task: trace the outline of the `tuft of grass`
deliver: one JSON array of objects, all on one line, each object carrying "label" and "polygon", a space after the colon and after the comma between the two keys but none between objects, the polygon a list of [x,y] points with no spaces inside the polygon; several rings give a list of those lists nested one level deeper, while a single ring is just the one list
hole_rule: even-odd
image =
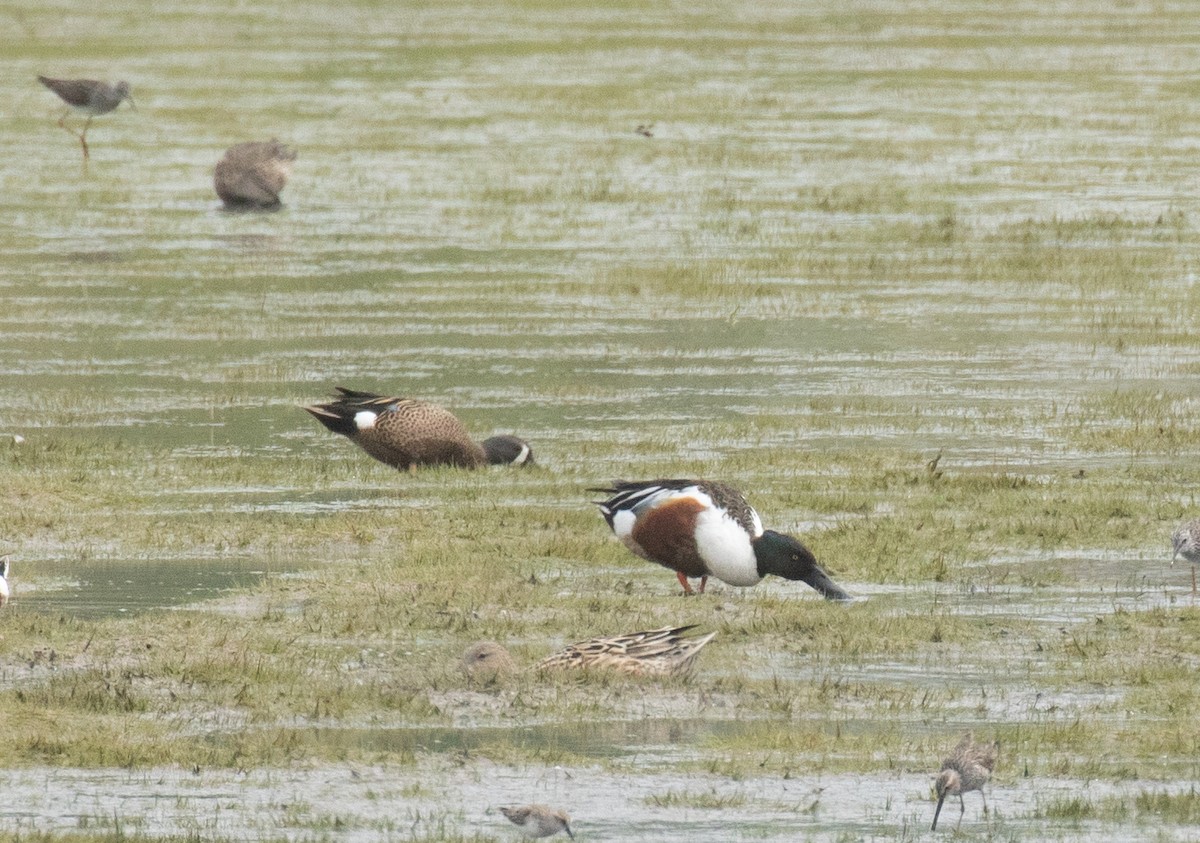
[{"label": "tuft of grass", "polygon": [[1185,792],[1171,793],[1167,791],[1144,791],[1135,797],[1134,804],[1139,815],[1147,815],[1159,821],[1190,825],[1194,825],[1200,822],[1200,798],[1194,786]]},{"label": "tuft of grass", "polygon": [[649,794],[643,797],[643,802],[650,806],[661,808],[688,808],[721,810],[740,807],[748,801],[743,793],[720,794],[714,790],[698,792],[669,789],[665,792]]},{"label": "tuft of grass", "polygon": [[1038,808],[1038,816],[1049,820],[1080,822],[1095,817],[1097,810],[1093,802],[1082,797],[1061,797],[1049,801]]}]

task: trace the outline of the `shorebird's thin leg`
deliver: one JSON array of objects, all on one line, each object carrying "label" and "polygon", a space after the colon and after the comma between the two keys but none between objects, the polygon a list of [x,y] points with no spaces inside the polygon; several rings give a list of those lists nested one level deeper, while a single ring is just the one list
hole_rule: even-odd
[{"label": "shorebird's thin leg", "polygon": [[86,121],[83,129],[79,136],[85,160],[89,158],[89,149],[86,140],[86,136],[92,117],[90,114]]},{"label": "shorebird's thin leg", "polygon": [[965,801],[964,796],[960,791],[960,816],[958,822],[956,826],[956,830],[961,827],[961,823],[965,814]]},{"label": "shorebird's thin leg", "polygon": [[699,588],[699,593],[703,594],[704,593],[708,577],[707,575],[701,577],[701,582]]},{"label": "shorebird's thin leg", "polygon": [[57,125],[80,141],[85,160],[89,157],[89,151],[86,139],[86,133],[93,117],[89,114],[82,132],[74,130],[69,126],[65,122],[70,112],[69,107],[60,118]]},{"label": "shorebird's thin leg", "polygon": [[986,816],[988,813],[988,809],[986,800],[986,796],[982,788],[980,788],[980,792],[983,803],[983,812]]},{"label": "shorebird's thin leg", "polygon": [[[70,113],[69,107],[68,110],[64,112],[57,125],[65,131],[77,138],[81,137],[81,133],[68,126],[65,122]],[[90,117],[88,119],[90,123]]]}]

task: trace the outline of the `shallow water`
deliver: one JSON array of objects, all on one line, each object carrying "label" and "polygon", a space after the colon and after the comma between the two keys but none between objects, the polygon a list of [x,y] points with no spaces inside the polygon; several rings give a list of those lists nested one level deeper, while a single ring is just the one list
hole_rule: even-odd
[{"label": "shallow water", "polygon": [[[629,470],[633,453],[700,463],[760,451],[807,455],[854,449],[946,456],[958,468],[1031,474],[1159,464],[1159,454],[1081,448],[1073,416],[1115,392],[1193,396],[1200,351],[1189,332],[1197,297],[1190,216],[1196,191],[1194,81],[1200,11],[1173,3],[892,3],[600,5],[543,4],[197,3],[167,12],[109,4],[99,17],[53,5],[2,10],[6,108],[0,134],[0,437],[20,435],[29,451],[81,446],[73,483],[51,487],[87,503],[88,448],[108,444],[181,473],[151,478],[139,514],[175,526],[216,512],[278,518],[437,505],[435,492],[378,469],[299,410],[339,384],[426,397],[450,405],[479,436],[514,430],[529,437],[549,475],[601,480]],[[700,773],[641,775],[635,769],[705,758],[703,739],[738,723],[717,717],[699,722],[602,723],[590,737],[553,726],[519,726],[538,740],[632,770],[518,768],[452,759],[487,739],[488,730],[326,729],[324,740],[424,752],[416,771],[331,765],[246,772],[0,770],[4,829],[139,832],[368,841],[450,832],[511,839],[495,805],[539,799],[571,809],[583,840],[904,839],[926,836],[930,771],[738,781]],[[0,534],[0,552],[14,557],[14,611],[103,617],[185,605],[330,560],[94,532],[83,536],[37,520],[35,503],[4,499],[12,529]],[[1013,570],[1014,584],[952,596],[957,614],[1041,623],[1051,636],[1109,615],[1179,606],[1189,573],[1149,554],[1084,547],[986,561]],[[1068,721],[1116,703],[1106,688],[1041,688],[1036,654],[1002,652],[941,664],[903,654],[844,669],[850,680],[947,688],[958,694],[931,726],[914,714],[904,728],[945,730],[1009,720]],[[229,144],[275,135],[300,153],[278,214],[224,214],[211,189],[211,169]],[[964,832],[977,838],[1028,839],[1048,832],[1030,817],[1046,794],[1137,792],[1143,787],[1022,776],[1010,767],[992,792],[999,826],[985,827],[970,796]],[[38,75],[128,77],[139,107],[95,119],[87,174]],[[283,464],[312,455],[363,470],[324,485],[213,482],[203,466],[258,459]],[[943,586],[850,584],[855,592],[911,612],[946,604]],[[1132,823],[1053,827],[1054,840],[1136,837]],[[656,807],[649,795],[714,793],[727,808]],[[1089,286],[1105,261],[1070,272],[1089,247],[1110,248],[1114,279]],[[1053,586],[1019,584],[1021,572],[1048,567],[1064,574]],[[1050,222],[1114,223],[1057,241]],[[747,673],[795,675],[768,654]],[[1145,263],[1154,284],[1121,284]],[[763,597],[791,588],[767,582]]]},{"label": "shallow water", "polygon": [[262,559],[166,559],[161,557],[140,560],[106,559],[102,561],[71,560],[40,560],[35,571],[23,572],[14,567],[10,576],[14,582],[14,606],[18,601],[21,610],[64,614],[73,617],[94,617],[184,606],[215,598],[232,589],[252,587],[273,572],[263,567]]},{"label": "shallow water", "polygon": [[[796,776],[790,779],[748,779],[736,782],[701,774],[645,776],[629,770],[616,775],[595,767],[557,768],[451,764],[425,758],[408,772],[391,767],[331,765],[318,768],[254,771],[242,775],[212,770],[187,773],[171,769],[95,772],[50,768],[0,772],[0,784],[11,797],[0,813],[4,826],[25,832],[77,830],[132,832],[230,838],[312,839],[314,831],[348,841],[437,837],[444,834],[481,835],[484,840],[514,840],[514,831],[497,807],[538,801],[558,807],[568,806],[578,839],[690,841],[939,839],[953,835],[958,806],[946,803],[938,835],[928,833],[934,810],[931,775],[906,771],[877,775]],[[1005,780],[989,793],[987,816],[977,793],[968,794],[959,836],[968,839],[1046,839],[1045,824],[1017,818],[1020,813],[1086,792],[1089,799],[1102,799],[1138,794],[1137,786],[1056,777]],[[1056,829],[1052,839],[1072,843],[1098,839],[1143,840],[1139,832],[1124,835],[1099,822],[1080,822],[1070,829]],[[1188,840],[1191,828],[1157,827],[1154,839]],[[694,799],[692,806],[678,804],[681,797]]]}]

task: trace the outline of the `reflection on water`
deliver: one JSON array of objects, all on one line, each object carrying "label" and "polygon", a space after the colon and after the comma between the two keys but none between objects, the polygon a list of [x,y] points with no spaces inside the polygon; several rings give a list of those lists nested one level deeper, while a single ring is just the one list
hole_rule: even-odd
[{"label": "reflection on water", "polygon": [[115,560],[73,562],[39,561],[36,571],[23,571],[21,563],[15,562],[11,580],[14,591],[13,610],[58,613],[75,617],[94,617],[176,607],[214,598],[232,588],[252,586],[273,572],[264,569],[263,560],[229,557],[186,560],[175,559]]},{"label": "reflection on water", "polygon": [[353,747],[375,753],[457,752],[473,753],[483,748],[499,745],[515,747],[536,757],[542,751],[563,752],[589,759],[610,759],[645,754],[665,757],[676,754],[688,754],[684,748],[698,744],[711,737],[736,735],[747,728],[746,724],[733,720],[710,719],[694,720],[649,717],[638,721],[604,721],[592,719],[567,725],[559,723],[498,728],[492,727],[455,728],[354,728],[318,729],[311,731],[323,742],[334,747]]}]

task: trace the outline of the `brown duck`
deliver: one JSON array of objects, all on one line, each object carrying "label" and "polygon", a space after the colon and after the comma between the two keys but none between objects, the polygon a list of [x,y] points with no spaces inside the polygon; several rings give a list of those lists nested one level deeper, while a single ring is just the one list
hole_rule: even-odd
[{"label": "brown duck", "polygon": [[[608,670],[638,676],[662,677],[687,675],[693,669],[695,660],[701,649],[715,637],[715,632],[689,637],[685,635],[695,627],[693,625],[658,629],[606,637],[598,637],[575,643],[542,659],[531,668],[535,671],[580,670]],[[495,641],[479,641],[468,648],[461,661],[461,667],[470,679],[487,682],[498,680],[517,672],[516,664],[506,649]]]},{"label": "brown duck", "polygon": [[348,438],[377,460],[402,470],[410,470],[418,466],[448,465],[475,469],[490,464],[530,465],[535,461],[529,445],[517,437],[509,435],[493,436],[478,444],[471,438],[462,423],[449,411],[435,404],[415,399],[390,397],[338,387],[339,398],[333,402],[303,407],[327,428]]}]

